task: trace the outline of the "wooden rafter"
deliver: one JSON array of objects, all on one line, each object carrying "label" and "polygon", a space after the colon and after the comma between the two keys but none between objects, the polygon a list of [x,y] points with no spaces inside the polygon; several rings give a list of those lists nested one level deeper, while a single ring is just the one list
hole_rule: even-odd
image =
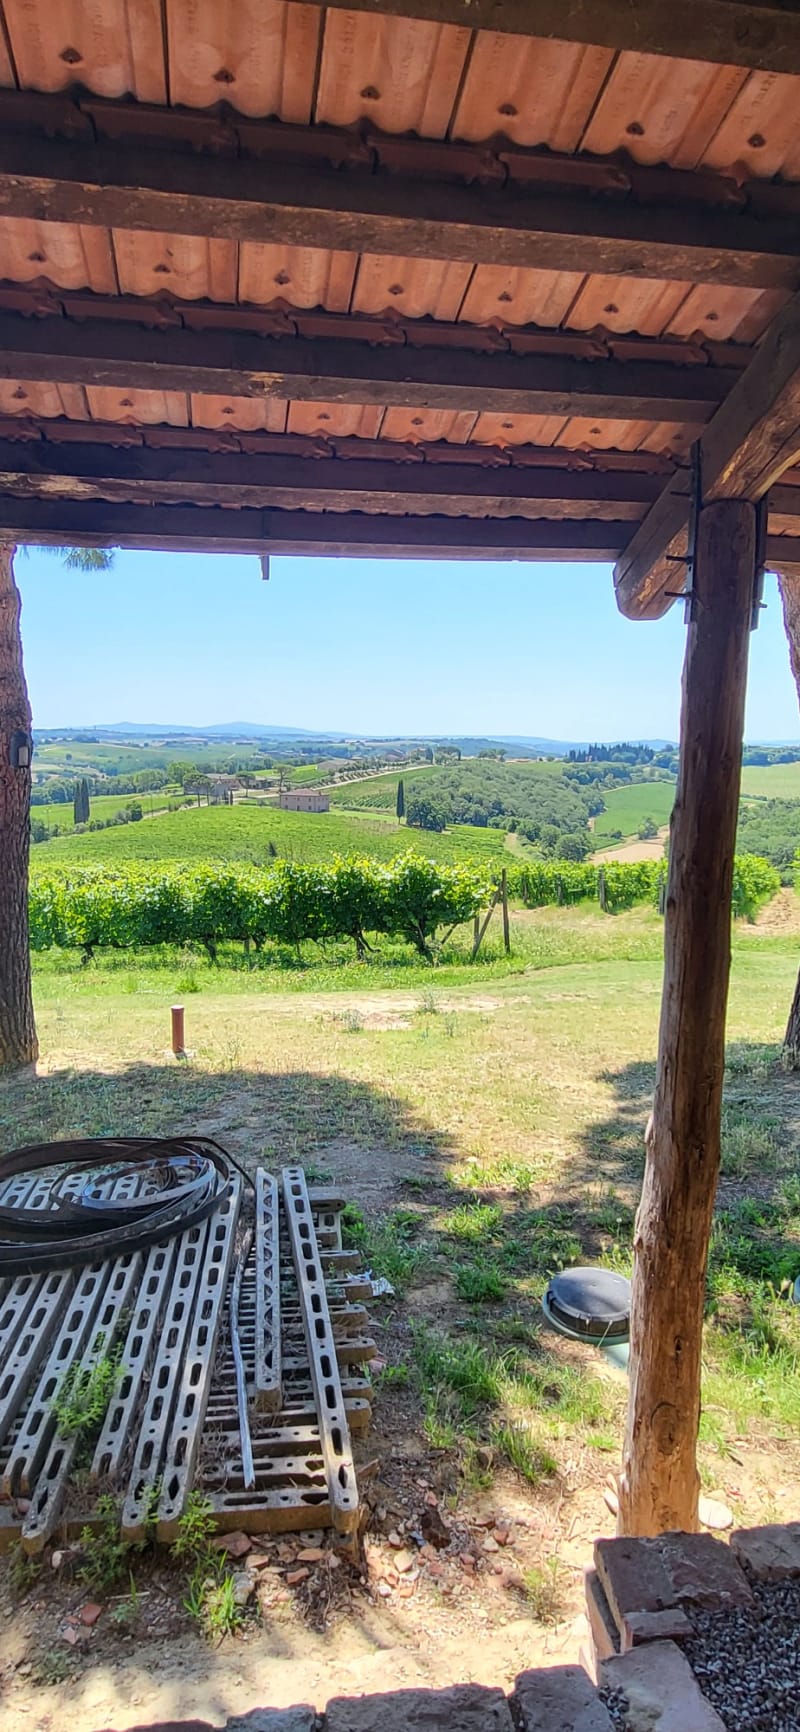
[{"label": "wooden rafter", "polygon": [[0,538],[44,545],[116,546],[156,550],[329,555],[349,554],[364,557],[611,561],[624,543],[630,525],[624,522],[532,522],[524,519],[476,520],[438,516],[390,517],[363,513],[279,511],[196,506],[113,503],[1,495],[0,500]]},{"label": "wooden rafter", "polygon": [[622,52],[663,55],[713,63],[795,74],[800,73],[800,7],[795,0],[669,0],[558,0],[438,0],[316,0],[335,9],[417,19],[440,25],[464,26],[476,30],[601,46]]},{"label": "wooden rafter", "polygon": [[[583,185],[565,185],[566,167],[548,185],[532,174],[480,184],[481,160],[476,156],[472,183],[429,168],[430,146],[423,140],[404,145],[402,171],[379,174],[359,166],[345,171],[324,161],[296,162],[290,155],[302,148],[294,128],[281,152],[271,127],[272,154],[229,156],[194,152],[123,137],[86,142],[9,129],[0,130],[0,216],[301,247],[557,271],[576,271],[753,288],[794,290],[800,286],[800,235],[796,211],[758,214],[740,206],[733,183],[718,177],[722,208],[688,196],[689,176],[662,170],[646,204],[628,197],[625,169],[604,163],[604,179],[593,198]],[[454,159],[463,176],[473,156],[461,149]],[[309,150],[315,129],[306,129]]]},{"label": "wooden rafter", "polygon": [[[290,438],[273,436],[273,447],[288,446],[287,453],[207,450],[181,444],[178,429],[170,446],[111,445],[120,430],[113,425],[100,429],[81,428],[81,440],[60,441],[46,438],[0,439],[0,492],[28,498],[96,499],[125,503],[214,505],[295,511],[371,512],[407,516],[428,512],[454,517],[638,521],[662,491],[662,476],[636,467],[634,461],[613,470],[594,466],[585,458],[580,468],[545,462],[552,452],[541,451],[541,462],[478,464],[460,459],[460,447],[454,446],[446,462],[439,450],[435,461],[411,460],[405,446],[395,456],[388,441],[380,457],[297,455]],[[800,535],[800,485],[773,488],[770,501],[771,514],[789,526],[786,536]]]},{"label": "wooden rafter", "polygon": [[735,369],[707,366],[677,366],[655,361],[578,360],[568,356],[516,355],[507,350],[491,354],[399,343],[371,346],[342,338],[262,337],[241,331],[154,330],[97,319],[27,318],[6,312],[0,315],[0,378],[272,399],[517,413],[706,423],[739,373]]},{"label": "wooden rafter", "polygon": [[[303,511],[172,504],[0,494],[0,540],[15,540],[37,545],[115,546],[156,550],[419,559],[502,560],[610,563],[617,557],[630,532],[628,521],[589,519],[548,521],[520,517],[488,518],[375,514],[359,511]],[[786,546],[800,548],[800,537],[769,537],[766,548],[771,561],[786,557]]]},{"label": "wooden rafter", "polygon": [[[800,455],[800,300],[795,298],[772,325],[759,350],[701,436],[698,453],[704,501],[739,498],[758,502]],[[689,513],[689,481],[686,472],[670,481],[637,530],[615,568],[615,590],[620,611],[633,618],[656,618],[667,611],[680,584],[675,563],[686,554]]]}]

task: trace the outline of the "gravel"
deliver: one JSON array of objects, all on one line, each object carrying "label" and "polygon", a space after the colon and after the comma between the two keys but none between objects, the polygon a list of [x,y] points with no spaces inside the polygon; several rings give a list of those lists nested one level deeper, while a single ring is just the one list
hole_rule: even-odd
[{"label": "gravel", "polygon": [[[709,1613],[686,1607],[695,1629],[695,1637],[681,1645],[702,1691],[724,1722],[728,1732],[800,1732],[800,1579],[773,1583],[751,1582],[756,1606]],[[600,1691],[616,1732],[629,1732],[628,1703],[621,1691]]]},{"label": "gravel", "polygon": [[774,1583],[751,1582],[756,1606],[717,1613],[689,1612],[697,1634],[683,1649],[694,1671],[701,1689],[725,1722],[728,1732],[800,1732],[800,1580],[793,1579]]}]

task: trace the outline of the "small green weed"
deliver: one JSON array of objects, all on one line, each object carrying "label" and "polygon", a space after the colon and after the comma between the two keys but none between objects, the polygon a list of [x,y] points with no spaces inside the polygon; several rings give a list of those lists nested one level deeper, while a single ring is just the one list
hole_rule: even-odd
[{"label": "small green weed", "polygon": [[410,1381],[410,1371],[408,1365],[400,1363],[395,1365],[387,1365],[379,1375],[377,1381],[378,1388],[406,1388]]},{"label": "small green weed", "polygon": [[557,1472],[557,1462],[552,1454],[532,1433],[523,1423],[506,1423],[496,1424],[492,1429],[492,1442],[502,1453],[510,1465],[525,1482],[533,1486],[538,1485],[543,1479],[551,1477]]},{"label": "small green weed", "polygon": [[8,1552],[8,1570],[10,1584],[15,1595],[22,1597],[30,1591],[39,1578],[41,1560],[25,1553],[20,1542],[15,1540]]},{"label": "small green weed", "polygon": [[243,1623],[244,1614],[235,1597],[235,1588],[232,1576],[227,1572],[218,1579],[204,1575],[201,1569],[194,1573],[184,1605],[209,1641],[220,1641],[227,1635],[234,1633]]},{"label": "small green weed", "polygon": [[477,1260],[469,1264],[455,1266],[455,1284],[458,1297],[470,1303],[478,1304],[500,1302],[507,1296],[507,1281],[497,1267],[484,1260]]},{"label": "small green weed", "polygon": [[378,1224],[368,1223],[357,1205],[348,1204],[342,1214],[343,1244],[358,1248],[367,1264],[375,1274],[383,1276],[389,1281],[397,1294],[402,1294],[422,1266],[425,1256],[423,1247],[409,1242],[419,1229],[420,1217],[415,1211],[399,1209],[394,1211],[385,1222]]},{"label": "small green weed", "polygon": [[112,1623],[120,1629],[129,1629],[137,1622],[141,1612],[142,1596],[137,1587],[134,1576],[130,1572],[129,1579],[129,1593],[117,1601],[110,1614]]},{"label": "small green weed", "polygon": [[179,993],[186,994],[195,994],[201,992],[202,988],[201,983],[194,971],[188,971],[179,977],[176,984],[176,989]]},{"label": "small green weed", "polygon": [[469,1242],[480,1241],[496,1232],[503,1220],[503,1212],[499,1205],[486,1204],[476,1200],[462,1204],[444,1216],[441,1222],[441,1230],[449,1236]]},{"label": "small green weed", "polygon": [[173,1557],[177,1560],[195,1566],[200,1563],[207,1563],[211,1557],[215,1562],[223,1555],[213,1550],[211,1545],[216,1529],[211,1501],[203,1494],[195,1489],[190,1492],[184,1513],[178,1522],[178,1534],[171,1548]]},{"label": "small green weed", "polygon": [[559,1622],[565,1611],[565,1578],[567,1573],[564,1566],[557,1557],[552,1556],[542,1564],[530,1567],[523,1574],[526,1598],[537,1621],[543,1624],[552,1625]]},{"label": "small green weed", "polygon": [[90,1367],[74,1364],[69,1367],[51,1403],[58,1430],[62,1437],[77,1437],[87,1441],[99,1432],[110,1402],[120,1385],[123,1374],[120,1349],[108,1355],[102,1350],[104,1345],[102,1336],[94,1343],[94,1351],[100,1355]]},{"label": "small green weed", "polygon": [[77,1580],[99,1595],[104,1595],[117,1586],[128,1567],[130,1549],[121,1538],[117,1503],[111,1495],[103,1494],[97,1500],[97,1525],[95,1530],[86,1525],[81,1532],[79,1542],[82,1560],[77,1572]]},{"label": "small green weed", "polygon": [[36,1686],[53,1688],[64,1684],[70,1677],[75,1675],[77,1669],[75,1656],[62,1649],[49,1649],[44,1652],[35,1663],[32,1672],[32,1681]]}]

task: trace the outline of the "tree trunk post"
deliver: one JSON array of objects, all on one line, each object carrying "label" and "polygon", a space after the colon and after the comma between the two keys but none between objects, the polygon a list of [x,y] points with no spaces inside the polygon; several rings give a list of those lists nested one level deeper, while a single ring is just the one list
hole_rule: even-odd
[{"label": "tree trunk post", "polygon": [[507,877],[507,870],[504,866],[501,873],[501,887],[504,951],[506,955],[510,954],[511,948]]},{"label": "tree trunk post", "polygon": [[32,998],[28,917],[31,767],[15,768],[11,761],[11,740],[15,732],[31,733],[31,714],[24,674],[20,628],[20,599],[13,572],[14,546],[0,543],[0,1072],[22,1068],[36,1061],[38,1053]]},{"label": "tree trunk post", "polygon": [[[788,642],[791,668],[800,702],[800,576],[787,572],[779,572],[778,580],[782,603],[785,629]],[[785,1034],[782,1057],[785,1068],[795,1070],[800,1069],[800,974],[799,972]]]},{"label": "tree trunk post", "polygon": [[698,516],[693,585],[694,601],[683,672],[679,773],[672,821],[665,919],[665,955],[654,1109],[648,1128],[646,1169],[635,1229],[631,1321],[630,1392],[619,1501],[619,1532],[632,1536],[698,1528],[699,1481],[696,1462],[706,1264],[719,1166],[725,1020],[731,949],[731,898],[749,640],[757,554],[756,509],[750,502],[730,500],[703,505]]}]

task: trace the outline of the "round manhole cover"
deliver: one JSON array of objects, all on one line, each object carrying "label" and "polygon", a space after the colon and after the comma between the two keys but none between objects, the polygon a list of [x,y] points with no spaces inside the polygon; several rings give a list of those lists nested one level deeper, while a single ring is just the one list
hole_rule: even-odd
[{"label": "round manhole cover", "polygon": [[579,1267],[562,1271],[550,1280],[543,1299],[543,1309],[550,1323],[563,1334],[595,1343],[628,1339],[630,1318],[630,1281],[620,1274],[598,1267]]}]

